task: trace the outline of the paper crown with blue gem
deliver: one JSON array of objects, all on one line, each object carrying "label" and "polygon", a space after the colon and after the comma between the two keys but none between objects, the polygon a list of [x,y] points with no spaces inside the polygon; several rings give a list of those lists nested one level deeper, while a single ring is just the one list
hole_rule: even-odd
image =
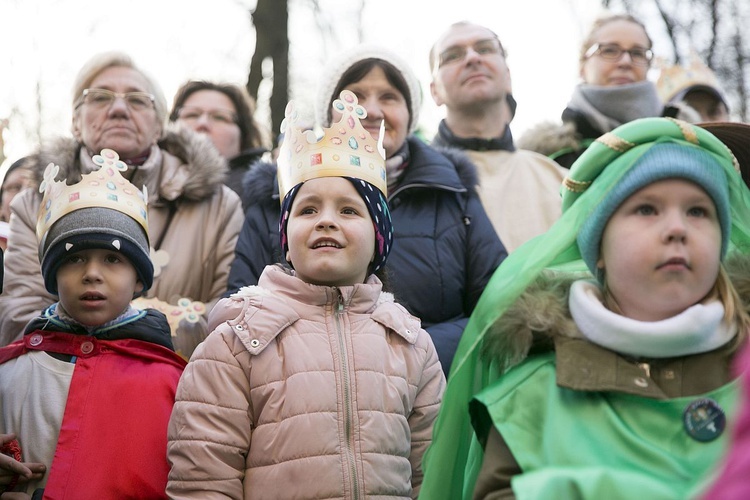
[{"label": "paper crown with blue gem", "polygon": [[85,208],[108,208],[123,213],[136,221],[148,234],[147,209],[147,190],[144,184],[142,192],[120,174],[127,170],[127,166],[112,149],[103,149],[100,154],[92,157],[93,163],[101,168],[83,176],[77,184],[68,185],[63,181],[56,181],[55,178],[59,172],[59,167],[51,162],[47,167],[39,190],[43,195],[36,231],[38,239],[41,243],[51,227],[62,217],[72,212]]},{"label": "paper crown with blue gem", "polygon": [[278,159],[278,173],[280,196],[282,200],[290,189],[300,183],[314,178],[327,177],[351,177],[364,180],[379,189],[383,194],[387,194],[387,182],[385,166],[385,151],[382,144],[383,125],[377,140],[362,126],[360,120],[367,116],[366,110],[360,105],[354,93],[345,89],[331,105],[341,116],[340,120],[324,130],[323,138],[318,138],[312,130],[303,131],[296,125],[298,114],[292,101],[287,106],[281,128],[284,138]]},{"label": "paper crown with blue gem", "polygon": [[44,193],[37,223],[37,234],[39,241],[39,257],[46,289],[53,294],[57,294],[57,271],[67,256],[88,249],[103,249],[117,251],[126,257],[134,267],[144,291],[152,286],[154,271],[149,249],[147,213],[147,193],[145,185],[142,192],[119,174],[128,168],[114,151],[106,149],[91,158],[100,168],[83,176],[79,182],[69,186],[63,181],[55,181],[60,168],[53,164],[48,165],[39,191]]}]

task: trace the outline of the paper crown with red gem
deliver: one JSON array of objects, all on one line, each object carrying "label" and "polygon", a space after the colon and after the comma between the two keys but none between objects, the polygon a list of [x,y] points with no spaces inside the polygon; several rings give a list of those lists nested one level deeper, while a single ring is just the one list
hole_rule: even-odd
[{"label": "paper crown with red gem", "polygon": [[79,182],[69,186],[63,181],[56,181],[55,178],[59,171],[59,167],[51,162],[47,167],[39,190],[43,195],[36,230],[38,239],[41,243],[44,237],[55,223],[64,216],[77,210],[94,207],[112,209],[127,215],[133,219],[148,233],[147,210],[147,190],[144,184],[142,192],[120,174],[127,170],[127,166],[112,149],[103,149],[100,154],[92,157],[93,162],[101,168],[83,176]]},{"label": "paper crown with red gem", "polygon": [[659,95],[663,102],[668,103],[681,100],[689,90],[704,90],[714,95],[728,107],[728,103],[721,86],[716,76],[710,68],[706,66],[696,53],[692,53],[689,66],[674,65],[662,68],[656,85]]},{"label": "paper crown with red gem", "polygon": [[284,138],[278,159],[278,175],[280,194],[282,200],[290,189],[300,183],[314,178],[327,177],[351,177],[364,180],[379,189],[383,194],[387,194],[387,182],[385,166],[385,151],[382,144],[383,128],[382,123],[378,141],[362,126],[360,120],[367,116],[366,110],[360,105],[354,93],[345,89],[332,104],[335,111],[341,114],[340,120],[324,130],[323,138],[318,138],[312,130],[303,131],[296,125],[298,115],[293,102],[288,102],[281,128]]}]

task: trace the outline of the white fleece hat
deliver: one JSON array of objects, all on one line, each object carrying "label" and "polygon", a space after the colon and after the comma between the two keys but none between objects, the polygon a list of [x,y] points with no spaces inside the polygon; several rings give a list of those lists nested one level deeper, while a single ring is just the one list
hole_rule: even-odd
[{"label": "white fleece hat", "polygon": [[327,116],[334,98],[333,94],[342,76],[351,66],[360,61],[373,58],[383,60],[394,66],[402,75],[409,89],[411,105],[409,110],[410,116],[409,134],[417,128],[422,99],[421,87],[417,78],[406,61],[392,51],[381,46],[369,44],[360,44],[349,50],[335,56],[323,70],[319,79],[315,97],[315,115],[317,123],[325,128],[331,125]]}]

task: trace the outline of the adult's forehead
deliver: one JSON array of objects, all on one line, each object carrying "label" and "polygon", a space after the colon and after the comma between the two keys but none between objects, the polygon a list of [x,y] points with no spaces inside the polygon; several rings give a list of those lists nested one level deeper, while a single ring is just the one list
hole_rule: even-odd
[{"label": "adult's forehead", "polygon": [[496,34],[490,29],[480,25],[472,23],[454,25],[450,27],[440,36],[434,46],[438,52],[443,48],[468,40],[491,38],[495,38]]}]

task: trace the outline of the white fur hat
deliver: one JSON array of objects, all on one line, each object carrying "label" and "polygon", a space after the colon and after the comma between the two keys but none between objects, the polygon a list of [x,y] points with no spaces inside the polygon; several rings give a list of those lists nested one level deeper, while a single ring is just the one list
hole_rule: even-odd
[{"label": "white fur hat", "polygon": [[410,119],[409,134],[414,131],[418,123],[422,100],[422,93],[418,79],[409,66],[402,58],[392,51],[381,46],[366,44],[361,44],[334,57],[324,69],[319,80],[315,96],[315,115],[317,123],[324,127],[331,126],[327,116],[334,98],[333,94],[342,76],[351,66],[360,61],[371,58],[380,59],[393,65],[402,75],[409,89],[411,105],[410,110]]}]

